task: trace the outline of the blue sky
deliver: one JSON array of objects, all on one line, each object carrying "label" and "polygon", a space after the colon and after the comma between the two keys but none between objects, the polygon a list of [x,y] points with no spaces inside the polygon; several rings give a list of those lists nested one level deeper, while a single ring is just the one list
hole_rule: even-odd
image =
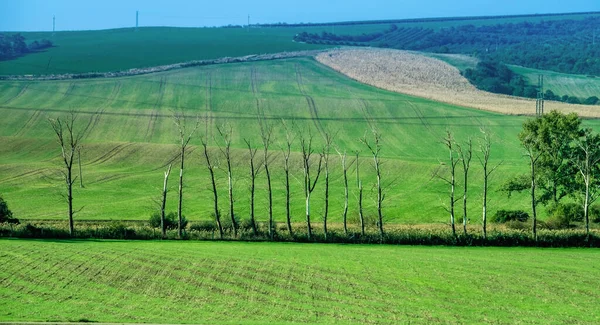
[{"label": "blue sky", "polygon": [[230,24],[246,24],[248,13],[251,17],[251,23],[296,22],[322,22],[352,20],[394,19],[411,18],[462,16],[523,14],[593,11],[600,11],[600,0],[572,0],[568,1],[540,0],[398,0],[333,0],[329,1],[319,0],[286,1],[280,0],[202,0],[192,1],[174,0],[168,1],[138,0],[0,0],[0,31],[47,31],[52,29],[52,16],[56,15],[56,30],[81,30],[132,27],[135,23],[135,11],[140,10],[140,26],[178,26],[185,27],[208,26],[218,26]]}]

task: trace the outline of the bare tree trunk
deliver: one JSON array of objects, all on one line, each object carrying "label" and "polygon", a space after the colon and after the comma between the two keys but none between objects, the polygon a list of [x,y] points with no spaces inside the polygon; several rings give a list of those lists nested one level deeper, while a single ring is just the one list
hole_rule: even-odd
[{"label": "bare tree trunk", "polygon": [[356,174],[357,182],[359,193],[358,205],[359,209],[359,218],[361,230],[361,235],[364,236],[365,234],[365,225],[363,211],[363,190],[362,181],[360,180],[359,169],[359,154],[360,153],[356,152]]},{"label": "bare tree trunk", "polygon": [[346,163],[347,155],[345,151],[342,155],[338,150],[338,152],[341,158],[341,162],[343,170],[344,190],[344,197],[343,220],[343,224],[344,234],[346,235],[348,234],[347,227],[347,216],[349,205],[349,197],[348,178],[347,174],[348,168]]},{"label": "bare tree trunk", "polygon": [[463,227],[464,235],[467,236],[467,203],[468,181],[468,174],[472,157],[472,140],[468,139],[466,144],[466,148],[464,150],[459,144],[458,146],[460,157],[461,162],[462,160],[464,181],[463,196]]},{"label": "bare tree trunk", "polygon": [[310,216],[310,197],[318,181],[322,168],[322,164],[323,158],[321,154],[319,157],[319,163],[317,171],[317,174],[314,179],[315,180],[311,179],[311,170],[310,172],[311,164],[311,157],[313,153],[312,144],[312,135],[309,130],[309,138],[302,136],[300,140],[303,159],[304,179],[305,205],[307,228],[308,239],[312,239],[312,230]]},{"label": "bare tree trunk", "polygon": [[174,122],[177,127],[179,133],[180,147],[180,168],[178,202],[178,238],[182,239],[183,233],[183,217],[182,212],[183,190],[183,178],[184,168],[185,152],[190,141],[199,126],[200,120],[201,119],[197,118],[194,126],[191,131],[187,133],[186,121],[185,116],[182,112],[174,112],[173,115]]},{"label": "bare tree trunk", "polygon": [[536,242],[538,240],[537,233],[537,221],[536,206],[537,204],[535,195],[536,183],[535,176],[536,176],[535,172],[536,172],[535,166],[536,162],[531,156],[531,165],[530,163],[531,170],[531,191],[532,213],[533,219],[532,224],[532,228],[534,239]]},{"label": "bare tree trunk", "polygon": [[483,235],[485,241],[487,238],[487,202],[488,182],[488,178],[486,175],[487,171],[487,167],[488,166],[484,167],[484,181],[482,211],[482,221]]},{"label": "bare tree trunk", "polygon": [[384,199],[383,188],[381,181],[381,162],[380,158],[381,144],[381,134],[374,129],[372,129],[374,139],[373,143],[369,142],[365,136],[361,140],[367,147],[373,156],[374,166],[376,172],[377,184],[377,201],[378,221],[378,225],[380,236],[381,241],[383,241],[384,237],[382,205]]},{"label": "bare tree trunk", "polygon": [[75,124],[77,117],[74,112],[70,112],[69,116],[63,120],[59,118],[55,119],[49,119],[49,122],[55,134],[61,149],[61,156],[66,170],[61,173],[65,182],[67,192],[66,199],[68,206],[69,230],[70,236],[74,236],[74,222],[73,217],[75,213],[73,207],[73,185],[76,179],[73,179],[72,170],[74,162],[75,154],[79,150],[81,141],[85,132],[75,130]]},{"label": "bare tree trunk", "polygon": [[283,121],[283,125],[285,126],[286,130],[286,147],[282,149],[284,160],[285,183],[286,193],[286,218],[288,231],[291,237],[293,235],[293,231],[291,221],[291,211],[290,206],[291,202],[290,191],[290,182],[289,178],[290,174],[290,168],[289,164],[291,153],[291,147],[295,137],[294,138],[292,130],[293,128],[293,124],[291,129],[289,128],[285,121]]},{"label": "bare tree trunk", "polygon": [[290,200],[290,191],[289,170],[289,153],[285,158],[285,177],[286,199],[286,216],[288,232],[289,232],[290,236],[293,236],[293,232],[291,222]]},{"label": "bare tree trunk", "polygon": [[182,143],[182,147],[180,155],[180,172],[179,177],[178,208],[178,238],[182,238],[182,215],[183,181],[184,162],[185,156],[185,146],[183,146],[183,141]]},{"label": "bare tree trunk", "polygon": [[165,216],[166,212],[165,213],[166,207],[167,196],[168,186],[168,179],[171,172],[172,164],[169,164],[167,171],[164,174],[164,180],[162,196],[161,207],[161,225],[162,239],[166,238]]},{"label": "bare tree trunk", "polygon": [[[270,240],[274,240],[274,230],[273,209],[272,186],[271,181],[271,177],[267,162],[264,167],[267,179],[268,196],[269,214],[269,234]],[[265,151],[265,156],[267,156],[267,151]]]},{"label": "bare tree trunk", "polygon": [[491,142],[489,134],[483,129],[481,131],[483,134],[483,141],[480,147],[480,155],[477,156],[483,168],[483,182],[484,180],[483,189],[482,216],[482,228],[484,240],[487,240],[487,199],[489,183],[489,177],[495,170],[500,164],[496,165],[489,170],[489,162],[491,151]]},{"label": "bare tree trunk", "polygon": [[444,181],[450,186],[449,207],[447,209],[450,215],[450,219],[452,232],[453,236],[456,237],[455,216],[455,204],[457,200],[455,198],[456,176],[455,178],[456,171],[456,167],[459,161],[460,160],[454,157],[454,147],[455,142],[450,131],[447,131],[447,136],[443,139],[443,143],[449,151],[449,159],[450,177],[448,178],[439,174],[437,176]]},{"label": "bare tree trunk", "polygon": [[328,232],[327,225],[329,205],[329,162],[330,150],[333,139],[332,135],[326,132],[325,135],[325,146],[323,150],[322,156],[324,161],[325,175],[325,203],[323,219],[323,223],[324,237],[327,241]]},{"label": "bare tree trunk", "polygon": [[224,126],[216,128],[224,141],[224,148],[220,148],[222,152],[226,159],[227,165],[228,186],[229,208],[229,214],[231,219],[232,225],[234,232],[234,237],[238,238],[237,237],[238,226],[237,221],[235,218],[234,207],[233,186],[233,182],[231,162],[231,137],[233,131],[231,127]]},{"label": "bare tree trunk", "polygon": [[274,232],[273,209],[273,203],[272,190],[271,177],[269,167],[269,149],[271,142],[272,130],[272,126],[261,120],[260,126],[264,152],[264,158],[263,167],[265,171],[267,179],[267,184],[269,201],[269,234],[270,240],[274,240]]},{"label": "bare tree trunk", "polygon": [[258,235],[257,234],[257,230],[255,216],[255,183],[257,174],[257,170],[254,163],[255,158],[257,150],[251,147],[250,141],[244,140],[248,147],[250,159],[250,175],[251,179],[250,194],[250,216],[251,224],[254,236]]},{"label": "bare tree trunk", "polygon": [[220,212],[218,206],[218,194],[216,184],[214,171],[214,167],[211,163],[210,157],[208,153],[207,142],[202,138],[202,143],[203,147],[205,160],[211,177],[211,181],[213,197],[214,209],[215,218],[219,232],[220,239],[223,239],[224,236],[223,229],[220,217]]},{"label": "bare tree trunk", "polygon": [[73,217],[74,213],[73,208],[73,195],[72,191],[74,180],[73,182],[72,175],[72,164],[70,164],[67,168],[67,178],[68,198],[67,196],[68,202],[69,226],[70,237],[74,235],[74,222]]}]

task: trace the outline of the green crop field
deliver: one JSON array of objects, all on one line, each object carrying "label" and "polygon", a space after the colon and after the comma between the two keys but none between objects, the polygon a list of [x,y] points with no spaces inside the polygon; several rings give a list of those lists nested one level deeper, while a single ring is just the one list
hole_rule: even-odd
[{"label": "green crop field", "polygon": [[[204,118],[197,137],[192,140],[193,150],[187,165],[184,213],[192,220],[209,218],[211,210],[210,182],[199,148],[199,136],[206,136],[213,148],[211,152],[217,157],[215,124],[229,123],[234,129],[233,139],[236,212],[245,219],[249,210],[247,150],[242,139],[248,139],[259,148],[259,112],[275,127],[274,142],[272,146],[276,220],[284,219],[283,171],[280,150],[285,138],[283,121],[305,135],[311,129],[317,146],[322,145],[322,132],[335,133],[335,146],[352,154],[359,149],[361,172],[365,188],[367,214],[375,214],[374,176],[371,160],[359,140],[373,125],[383,134],[382,154],[385,159],[383,176],[387,189],[385,212],[387,221],[404,223],[445,222],[446,186],[431,175],[442,166],[447,154],[440,141],[448,129],[461,141],[472,135],[477,142],[482,126],[493,134],[493,163],[504,162],[491,184],[495,190],[505,178],[528,169],[516,137],[524,118],[462,108],[385,91],[358,83],[307,58],[254,63],[208,66],[126,78],[70,81],[0,82],[0,112],[4,117],[0,122],[0,190],[18,219],[62,219],[66,208],[59,194],[64,190],[58,176],[60,169],[60,152],[47,119],[74,109],[79,112],[79,124],[85,131],[82,165],[85,189],[76,188],[75,205],[83,208],[75,219],[91,219],[144,220],[156,207],[152,200],[159,196],[165,167],[177,153],[177,134],[171,115],[172,110],[183,110],[191,122],[196,114]],[[292,208],[296,221],[302,220],[304,204],[298,138],[296,138],[292,160]],[[332,160],[331,221],[339,221],[342,208],[343,192],[340,163],[334,150]],[[527,207],[526,195],[510,198],[493,190],[491,208]],[[472,176],[471,213],[480,213],[481,170],[474,161]],[[262,173],[258,181],[258,219],[266,217],[266,184]],[[313,213],[319,216],[323,210],[323,183],[321,179],[314,194]],[[224,198],[227,193],[224,158],[217,158],[219,186]],[[173,176],[170,184],[172,189],[168,209],[174,209],[177,178]],[[351,204],[355,204],[355,186],[351,185]],[[598,122],[590,120],[589,125],[596,126]]]},{"label": "green crop field", "polygon": [[511,66],[511,69],[515,72],[524,76],[526,81],[531,84],[537,85],[538,81],[538,77],[540,74],[544,76],[544,88],[552,90],[556,94],[561,96],[566,95],[578,97],[584,99],[593,96],[600,97],[600,78],[589,77],[584,75],[577,75],[560,73],[552,71],[532,69],[516,66]]},{"label": "green crop field", "polygon": [[[171,115],[173,110],[184,111],[190,123],[195,115],[202,117],[200,130],[192,141],[192,152],[187,163],[184,212],[190,220],[210,219],[211,209],[210,181],[201,154],[199,136],[208,137],[218,168],[217,175],[221,197],[221,210],[225,211],[227,185],[224,160],[215,145],[218,138],[214,126],[226,123],[233,127],[234,175],[234,191],[237,215],[245,219],[249,214],[249,176],[248,156],[243,139],[249,139],[255,147],[260,147],[258,115],[264,116],[275,128],[272,152],[275,219],[284,221],[285,202],[281,148],[285,138],[284,121],[301,133],[313,132],[316,146],[321,146],[323,132],[335,133],[335,147],[351,154],[360,150],[361,176],[365,185],[366,214],[375,215],[375,181],[371,160],[359,140],[373,125],[383,134],[382,153],[384,160],[383,175],[387,193],[384,208],[387,222],[414,223],[445,223],[446,186],[431,174],[443,167],[447,154],[440,140],[449,129],[460,142],[472,136],[477,144],[481,128],[488,129],[493,136],[492,163],[503,163],[492,180],[490,208],[528,208],[527,195],[517,195],[510,199],[496,190],[506,178],[528,169],[516,136],[525,118],[463,108],[389,92],[358,83],[308,58],[265,62],[208,66],[133,77],[70,81],[0,82],[0,142],[0,191],[17,217],[25,219],[64,219],[66,206],[61,197],[63,187],[60,178],[60,151],[46,118],[62,116],[71,109],[79,112],[79,127],[85,131],[82,158],[84,188],[75,190],[75,205],[84,209],[75,216],[79,220],[145,220],[157,208],[153,201],[159,197],[165,167],[177,154],[177,133]],[[304,203],[298,137],[296,137],[292,162],[292,211],[295,222],[303,220]],[[343,204],[342,172],[337,155],[333,149],[330,217],[333,222],[340,222]],[[474,158],[471,176],[471,221],[476,223],[480,212],[481,170]],[[262,173],[258,179],[257,210],[259,221],[267,216],[266,182]],[[323,182],[322,178],[313,197],[313,215],[323,214]],[[169,210],[175,210],[177,179],[174,175],[170,182]],[[356,214],[355,179],[351,178],[351,217]],[[588,125],[598,127],[599,121],[589,120]]]},{"label": "green crop field", "polygon": [[600,256],[598,250],[564,249],[404,247],[348,245],[252,243],[81,241],[35,241],[2,239],[0,245],[0,321],[103,322],[242,324],[282,323],[439,324],[592,324],[600,322],[600,311],[597,307],[600,272],[597,261]]},{"label": "green crop field", "polygon": [[[302,32],[316,33],[327,32],[345,35],[357,35],[382,31],[388,28],[390,24],[374,24],[360,25],[305,26],[295,27],[254,27],[249,30],[240,28],[191,28],[157,27],[127,28],[93,31],[60,31],[53,34],[49,32],[26,32],[22,33],[28,42],[45,38],[51,40],[55,46],[39,53],[30,54],[15,60],[0,61],[0,75],[19,75],[30,74],[39,75],[112,71],[155,66],[194,60],[215,59],[223,57],[234,57],[248,55],[328,48],[332,46],[296,43],[292,41],[295,34]],[[419,27],[436,29],[470,24],[475,26],[492,25],[504,23],[535,22],[562,19],[582,19],[596,14],[574,14],[559,16],[548,16],[542,15],[488,19],[455,20],[424,22],[406,22],[397,24],[404,27]]]}]

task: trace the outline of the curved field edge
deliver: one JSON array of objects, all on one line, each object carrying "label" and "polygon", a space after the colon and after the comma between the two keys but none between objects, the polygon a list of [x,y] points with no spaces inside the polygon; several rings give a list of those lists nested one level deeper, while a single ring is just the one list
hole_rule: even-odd
[{"label": "curved field edge", "polygon": [[356,246],[311,244],[88,241],[4,240],[0,241],[0,286],[2,297],[0,321],[77,321],[157,323],[321,323],[434,324],[457,323],[511,323],[534,324],[597,323],[600,319],[600,312],[595,307],[600,296],[597,290],[600,272],[596,262],[600,251],[593,249],[454,248],[432,247]]},{"label": "curved field edge", "polygon": [[[448,104],[513,115],[535,115],[535,100],[510,96],[494,94],[478,90],[465,79],[457,68],[439,59],[414,52],[384,49],[338,49],[319,54],[316,58],[321,63],[357,81],[383,89],[428,99]],[[545,111],[556,110],[567,113],[575,112],[584,117],[600,118],[600,111],[593,106],[569,104],[551,101],[545,101]],[[464,65],[473,64],[453,58]]]}]

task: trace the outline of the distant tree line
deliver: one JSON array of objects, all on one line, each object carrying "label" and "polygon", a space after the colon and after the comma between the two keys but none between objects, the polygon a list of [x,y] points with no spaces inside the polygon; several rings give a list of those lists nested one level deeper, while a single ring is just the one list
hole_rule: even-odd
[{"label": "distant tree line", "polygon": [[536,97],[538,91],[536,87],[527,84],[522,76],[514,73],[504,64],[500,62],[492,60],[479,61],[475,69],[466,69],[463,74],[469,81],[479,89],[490,92],[516,96],[532,98]]},{"label": "distant tree line", "polygon": [[0,60],[4,60],[13,59],[33,52],[42,50],[53,46],[52,42],[46,39],[36,40],[28,44],[27,44],[25,39],[20,33],[14,34],[10,34],[0,33]]},{"label": "distant tree line", "polygon": [[471,24],[437,29],[414,27],[403,27],[378,33],[367,34],[360,37],[345,35],[331,35],[331,33],[314,34],[302,33],[296,35],[296,40],[311,43],[322,43],[336,45],[370,46],[441,53],[451,53],[473,55],[481,59],[489,58],[498,61],[533,68],[575,74],[600,75],[600,35],[596,35],[600,21],[600,17],[589,17],[581,20],[561,20],[543,21],[536,23],[527,22],[515,23],[507,23],[477,27]]}]

